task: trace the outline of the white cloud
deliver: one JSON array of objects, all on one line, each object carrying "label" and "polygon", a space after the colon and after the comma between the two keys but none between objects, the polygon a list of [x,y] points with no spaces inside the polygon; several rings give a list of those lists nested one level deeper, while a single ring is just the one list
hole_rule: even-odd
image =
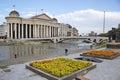
[{"label": "white cloud", "polygon": [[33,11],[31,12],[22,11],[21,14],[22,15],[24,15],[21,17],[28,18],[36,15],[36,12]]},{"label": "white cloud", "polygon": [[3,18],[5,17],[1,14],[0,15],[0,19]]},{"label": "white cloud", "polygon": [[0,24],[1,24],[6,21],[5,20],[4,14],[3,16],[0,12]]},{"label": "white cloud", "polygon": [[[102,33],[103,31],[103,25],[104,11],[100,11],[92,9],[88,9],[86,10],[80,10],[69,13],[57,15],[52,14],[48,12],[43,12],[45,13],[51,17],[52,18],[54,17],[58,19],[58,21],[62,23],[66,23],[72,25],[72,26],[77,28],[78,29],[80,34],[83,33],[91,33],[89,32],[94,31],[98,33]],[[107,12],[106,10],[105,15],[105,21],[106,19],[105,24],[105,32],[106,32],[112,28],[113,27],[117,27],[118,25],[119,23],[120,25],[120,12]],[[32,12],[22,12],[22,15],[25,15],[22,17],[30,17],[36,15],[36,12],[34,11]],[[41,10],[40,12],[37,12],[37,14],[41,14]]]},{"label": "white cloud", "polygon": [[[79,31],[79,33],[89,33],[90,31],[94,31],[98,33],[102,33],[103,31],[103,22],[104,12],[102,11],[101,11],[90,9],[86,10],[82,10],[76,11],[69,13],[58,15],[56,17],[58,20],[59,21],[63,23],[66,23],[71,24],[71,25],[76,27]],[[105,12],[106,26],[105,25],[105,30],[106,32],[112,28],[113,27],[117,27],[120,22],[120,12]]]},{"label": "white cloud", "polygon": [[27,16],[25,17],[31,17],[35,15],[31,13],[30,13],[25,15]]}]

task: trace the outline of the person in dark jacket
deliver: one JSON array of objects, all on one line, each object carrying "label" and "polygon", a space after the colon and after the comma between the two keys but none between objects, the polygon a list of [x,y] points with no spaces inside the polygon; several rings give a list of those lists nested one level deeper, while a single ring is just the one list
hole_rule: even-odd
[{"label": "person in dark jacket", "polygon": [[69,55],[68,54],[68,49],[65,49],[65,56]]}]

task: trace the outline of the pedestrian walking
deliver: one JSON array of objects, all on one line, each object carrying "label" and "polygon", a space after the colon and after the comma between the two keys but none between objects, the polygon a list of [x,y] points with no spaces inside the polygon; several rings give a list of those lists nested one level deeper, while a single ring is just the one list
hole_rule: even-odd
[{"label": "pedestrian walking", "polygon": [[90,48],[91,49],[93,49],[93,45],[91,43]]},{"label": "pedestrian walking", "polygon": [[69,55],[68,54],[68,49],[65,49],[65,56]]},{"label": "pedestrian walking", "polygon": [[17,56],[18,55],[14,54],[14,58],[17,58]]}]

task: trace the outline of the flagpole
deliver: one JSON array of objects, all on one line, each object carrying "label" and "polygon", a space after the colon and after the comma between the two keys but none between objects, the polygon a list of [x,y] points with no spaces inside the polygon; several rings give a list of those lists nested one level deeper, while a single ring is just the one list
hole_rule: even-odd
[{"label": "flagpole", "polygon": [[15,5],[13,5],[13,9],[15,12]]},{"label": "flagpole", "polygon": [[43,13],[43,9],[41,9],[41,13]]},{"label": "flagpole", "polygon": [[104,14],[103,23],[103,33],[105,33],[105,12],[104,10]]}]

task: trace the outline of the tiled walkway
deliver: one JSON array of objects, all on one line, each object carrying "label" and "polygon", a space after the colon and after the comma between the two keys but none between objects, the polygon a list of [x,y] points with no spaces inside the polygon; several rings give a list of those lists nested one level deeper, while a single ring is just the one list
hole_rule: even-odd
[{"label": "tiled walkway", "polygon": [[[120,80],[120,56],[112,60],[108,60],[102,59],[100,59],[104,61],[101,63],[94,63],[97,64],[97,68],[94,69],[90,71],[85,75],[83,76],[91,80]],[[25,65],[26,63],[22,64],[18,64],[9,66],[7,67],[12,71],[8,72],[4,72],[3,69],[0,69],[0,80],[48,80],[45,78],[40,76],[29,70],[25,69]],[[71,54],[67,56],[64,56],[62,57],[73,58],[79,57],[80,53],[75,53],[77,54]]]}]

